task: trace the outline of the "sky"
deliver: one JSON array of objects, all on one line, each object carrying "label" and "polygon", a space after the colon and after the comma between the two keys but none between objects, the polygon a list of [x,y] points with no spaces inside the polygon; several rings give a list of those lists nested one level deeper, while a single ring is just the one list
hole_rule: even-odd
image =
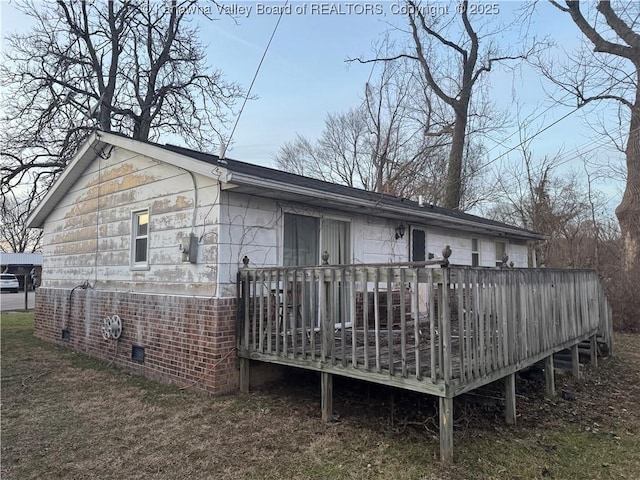
[{"label": "sky", "polygon": [[[251,92],[255,98],[248,101],[238,121],[227,157],[273,167],[274,157],[281,146],[301,134],[313,140],[319,137],[327,114],[345,111],[360,104],[365,84],[372,74],[372,66],[346,62],[346,58],[373,57],[373,45],[388,33],[404,42],[408,37],[398,29],[406,28],[406,20],[398,11],[398,1],[309,1],[291,1],[286,7]],[[285,6],[284,1],[241,2],[224,0],[218,3],[234,16],[222,15],[214,5],[201,0],[201,9],[189,13],[200,29],[201,40],[207,47],[207,62],[224,73],[227,79],[240,83],[245,89],[249,87],[280,16],[278,8]],[[514,72],[504,69],[491,72],[489,94],[497,107],[512,126],[484,139],[488,151],[487,160],[512,161],[514,153],[504,154],[520,143],[514,106],[518,102],[522,116],[540,115],[530,130],[534,133],[571,111],[571,107],[553,106],[554,102],[549,93],[551,87],[530,69],[522,68]],[[621,162],[621,156],[613,154],[605,148],[595,149],[603,140],[595,138],[578,111],[537,136],[530,145],[537,156],[554,155],[561,150],[567,160],[565,167],[579,166],[578,150],[584,150]],[[530,32],[539,38],[550,36],[562,48],[572,50],[585,40],[569,19],[544,2],[531,22]],[[514,11],[521,6],[521,1],[503,1],[494,2],[474,2],[482,12],[474,14],[490,21],[494,16],[504,23],[510,22]],[[6,0],[0,0],[0,24],[3,34],[26,28],[25,18]],[[620,199],[621,183],[611,180],[602,186],[613,205]],[[453,15],[454,2],[431,2],[436,15]],[[505,43],[517,43],[519,38],[507,32],[498,40]],[[608,105],[599,105],[603,115],[614,114]]]}]

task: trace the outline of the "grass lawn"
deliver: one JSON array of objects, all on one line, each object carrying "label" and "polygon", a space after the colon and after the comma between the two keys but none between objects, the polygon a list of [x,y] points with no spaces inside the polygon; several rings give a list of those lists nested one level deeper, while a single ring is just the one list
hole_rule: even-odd
[{"label": "grass lawn", "polygon": [[557,399],[544,399],[542,376],[535,371],[519,377],[517,385],[518,426],[510,427],[504,423],[500,387],[494,386],[455,400],[454,466],[443,468],[439,463],[436,401],[431,397],[345,380],[334,381],[334,410],[340,420],[327,426],[320,421],[319,379],[312,373],[291,375],[285,383],[245,395],[209,397],[147,381],[70,350],[52,346],[33,338],[33,320],[31,314],[3,314],[1,318],[2,434],[1,479],[230,479],[234,478],[401,479],[640,479],[640,335],[616,335],[615,340],[616,357],[602,360],[597,370],[586,366],[582,380],[556,375]]}]

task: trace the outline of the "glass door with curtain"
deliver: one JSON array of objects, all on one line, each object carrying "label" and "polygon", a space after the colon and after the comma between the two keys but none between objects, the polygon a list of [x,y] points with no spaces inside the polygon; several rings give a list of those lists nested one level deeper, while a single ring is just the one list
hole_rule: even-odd
[{"label": "glass door with curtain", "polygon": [[315,217],[291,214],[284,214],[284,245],[283,266],[312,266],[317,265],[320,257],[319,250],[319,219]]},{"label": "glass door with curtain", "polygon": [[[323,219],[321,239],[322,250],[328,252],[329,256],[328,261],[330,265],[343,265],[351,263],[351,251],[350,222],[331,219]],[[348,316],[352,310],[349,302],[351,301],[350,288],[350,283],[337,281],[333,285],[331,315],[333,316],[336,327],[342,324],[343,316],[348,315],[345,319],[345,326],[351,326],[351,320]]]},{"label": "glass door with curtain", "polygon": [[[307,216],[284,213],[284,239],[283,266],[287,267],[292,266],[311,266],[318,265],[320,256],[319,245],[319,218]],[[292,312],[311,312],[311,284],[305,281],[304,286],[304,298],[305,305],[296,305],[291,307]],[[312,306],[316,310],[315,318],[318,319],[318,305]],[[298,299],[302,298],[302,292],[298,291],[296,295]],[[314,326],[319,327],[319,323]]]}]

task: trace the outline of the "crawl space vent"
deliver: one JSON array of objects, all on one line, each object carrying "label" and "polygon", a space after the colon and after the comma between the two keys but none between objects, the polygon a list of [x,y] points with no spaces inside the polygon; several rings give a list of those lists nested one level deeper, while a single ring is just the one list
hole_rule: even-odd
[{"label": "crawl space vent", "polygon": [[145,356],[145,347],[140,346],[136,345],[132,345],[132,351],[131,358],[133,362],[137,363],[144,364]]},{"label": "crawl space vent", "polygon": [[70,339],[70,331],[67,329],[62,329],[61,334],[61,336],[62,340],[69,341]]}]

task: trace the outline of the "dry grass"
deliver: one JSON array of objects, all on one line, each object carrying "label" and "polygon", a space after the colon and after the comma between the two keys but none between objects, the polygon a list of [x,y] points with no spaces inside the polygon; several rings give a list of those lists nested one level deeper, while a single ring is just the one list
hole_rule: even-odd
[{"label": "dry grass", "polygon": [[435,403],[432,398],[346,381],[335,381],[335,408],[341,417],[339,422],[324,426],[319,419],[319,382],[313,374],[292,376],[287,384],[246,395],[209,398],[135,377],[74,352],[47,345],[32,337],[32,316],[21,314],[2,315],[2,479],[56,478],[145,479],[319,478],[387,479],[548,478],[640,478],[640,335],[616,336],[616,357],[603,361],[597,370],[586,369],[583,381],[557,376],[558,399],[544,399],[539,375],[531,374],[518,380],[518,427],[506,427],[501,406],[499,389],[485,389],[481,395],[456,400],[455,465],[446,469],[439,466]]}]

